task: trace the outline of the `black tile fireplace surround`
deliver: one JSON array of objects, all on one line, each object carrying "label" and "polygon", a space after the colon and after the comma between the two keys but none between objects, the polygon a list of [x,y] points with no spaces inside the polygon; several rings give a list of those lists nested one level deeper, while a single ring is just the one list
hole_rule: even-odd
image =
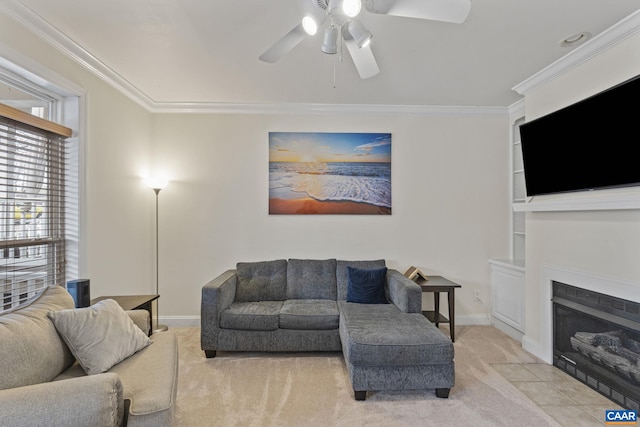
[{"label": "black tile fireplace surround", "polygon": [[553,281],[553,361],[554,365],[599,392],[624,408],[639,410],[640,394],[640,302],[630,301],[587,290]]}]

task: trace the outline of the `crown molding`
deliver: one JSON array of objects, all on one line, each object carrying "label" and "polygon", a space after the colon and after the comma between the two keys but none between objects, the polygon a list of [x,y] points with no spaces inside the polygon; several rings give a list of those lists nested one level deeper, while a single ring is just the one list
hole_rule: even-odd
[{"label": "crown molding", "polygon": [[525,100],[526,99],[522,98],[521,99],[512,104],[508,107],[509,117],[514,118],[524,117],[525,113]]},{"label": "crown molding", "polygon": [[518,93],[525,96],[531,91],[539,87],[582,64],[624,40],[640,31],[640,10],[638,10],[577,48],[516,86],[511,89]]},{"label": "crown molding", "polygon": [[509,110],[505,107],[481,106],[438,106],[404,105],[346,104],[295,104],[273,103],[221,103],[157,102],[135,86],[32,10],[17,0],[3,0],[3,12],[24,26],[40,38],[80,65],[94,75],[150,112],[155,113],[209,113],[232,114],[303,114],[326,115],[333,114],[378,115],[391,114],[438,116],[502,115],[507,115]]},{"label": "crown molding", "polygon": [[268,114],[297,115],[301,114],[324,115],[338,114],[365,115],[395,115],[399,114],[406,115],[433,116],[479,116],[494,115],[503,116],[508,114],[508,109],[504,107],[429,106],[411,105],[348,104],[315,104],[307,103],[303,104],[269,103],[262,104],[256,103],[153,103],[149,109],[154,113],[206,113],[229,114]]},{"label": "crown molding", "polygon": [[3,8],[4,12],[46,42],[79,64],[93,74],[131,99],[146,109],[153,103],[151,99],[133,85],[102,62],[28,7],[16,0],[6,0]]}]

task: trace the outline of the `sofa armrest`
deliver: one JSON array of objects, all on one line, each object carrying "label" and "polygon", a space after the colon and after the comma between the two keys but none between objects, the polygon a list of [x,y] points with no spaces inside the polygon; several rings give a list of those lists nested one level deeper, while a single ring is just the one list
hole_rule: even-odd
[{"label": "sofa armrest", "polygon": [[127,310],[126,312],[133,321],[136,326],[138,326],[148,337],[151,327],[150,322],[151,322],[150,318],[150,314],[147,310],[141,309],[134,310]]},{"label": "sofa armrest", "polygon": [[221,312],[230,306],[233,302],[235,298],[237,280],[236,269],[226,271],[203,286],[202,290],[201,305],[201,348],[204,350],[216,350],[217,346],[217,339],[219,328],[219,321]]},{"label": "sofa armrest", "polygon": [[402,311],[409,313],[421,313],[422,309],[422,291],[420,286],[405,276],[395,269],[388,269],[387,276],[387,286],[389,299]]},{"label": "sofa armrest", "polygon": [[87,376],[9,389],[0,390],[0,426],[34,426],[45,425],[70,427],[101,426],[112,426],[117,427],[123,425],[127,415],[124,408],[123,389],[119,376],[112,373],[106,373],[97,375]]}]

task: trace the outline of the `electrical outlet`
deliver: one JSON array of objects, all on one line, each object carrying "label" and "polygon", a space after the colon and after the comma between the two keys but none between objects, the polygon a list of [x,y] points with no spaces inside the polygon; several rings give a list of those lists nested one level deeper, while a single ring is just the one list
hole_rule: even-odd
[{"label": "electrical outlet", "polygon": [[480,300],[480,291],[478,290],[474,290],[473,296],[473,300],[479,302]]}]

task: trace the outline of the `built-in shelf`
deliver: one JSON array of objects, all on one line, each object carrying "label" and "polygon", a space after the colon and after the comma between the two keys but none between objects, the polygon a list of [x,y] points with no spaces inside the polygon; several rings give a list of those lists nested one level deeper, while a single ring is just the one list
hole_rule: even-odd
[{"label": "built-in shelf", "polygon": [[[524,109],[518,109],[511,117],[512,122],[511,131],[511,159],[510,163],[511,175],[511,201],[513,204],[526,202],[526,193],[525,178],[519,127],[524,121]],[[515,211],[511,213],[511,257],[515,259],[524,259],[525,255],[525,228],[526,215],[522,212]]]},{"label": "built-in shelf", "polygon": [[513,208],[514,212],[534,212],[557,211],[578,211],[601,210],[629,210],[640,209],[640,187],[635,187],[631,188],[597,190],[555,195],[537,196],[528,201],[522,202],[513,202]]}]

